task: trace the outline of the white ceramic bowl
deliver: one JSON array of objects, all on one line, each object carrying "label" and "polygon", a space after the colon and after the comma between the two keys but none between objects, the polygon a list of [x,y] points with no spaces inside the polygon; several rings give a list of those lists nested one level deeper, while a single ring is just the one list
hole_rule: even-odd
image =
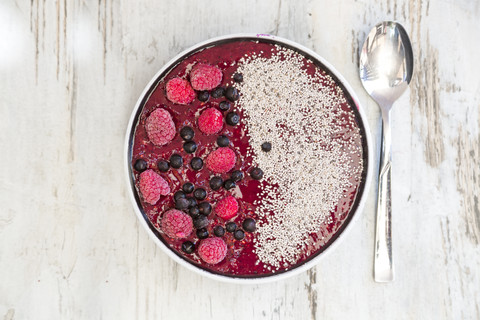
[{"label": "white ceramic bowl", "polygon": [[[372,144],[366,116],[359,102],[358,98],[349,84],[335,68],[323,58],[311,50],[292,41],[275,36],[264,34],[233,34],[214,38],[197,44],[180,53],[168,62],[158,71],[145,88],[137,102],[131,115],[128,125],[125,140],[125,174],[128,186],[128,192],[135,212],[141,224],[154,242],[170,257],[179,264],[203,276],[213,279],[231,283],[254,284],[276,281],[301,273],[316,265],[325,255],[336,247],[352,227],[362,211],[366,200],[371,180],[373,167]],[[131,164],[132,148],[135,128],[144,103],[159,79],[163,78],[164,74],[173,66],[195,51],[218,44],[234,40],[258,40],[263,39],[267,41],[276,43],[293,49],[305,55],[314,61],[316,60],[330,71],[331,75],[341,84],[356,106],[360,117],[360,123],[363,127],[362,133],[365,137],[366,145],[363,150],[367,153],[364,178],[364,184],[357,196],[356,208],[353,208],[343,226],[324,250],[311,259],[306,261],[287,271],[272,275],[249,278],[229,276],[217,274],[198,267],[187,261],[164,244],[155,233],[157,232],[144,214],[136,192]]]}]

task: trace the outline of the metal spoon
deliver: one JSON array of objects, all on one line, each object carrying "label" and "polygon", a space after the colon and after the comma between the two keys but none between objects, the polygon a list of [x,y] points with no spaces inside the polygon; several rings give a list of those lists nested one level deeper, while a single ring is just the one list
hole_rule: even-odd
[{"label": "metal spoon", "polygon": [[376,25],[370,32],[363,46],[360,57],[360,78],[365,89],[381,108],[383,123],[383,133],[381,157],[379,176],[378,196],[376,222],[375,247],[374,276],[376,282],[389,282],[394,280],[394,271],[392,249],[391,224],[391,145],[390,112],[392,105],[404,92],[411,81],[413,70],[413,55],[410,40],[405,30],[400,24],[390,21],[386,21]]}]

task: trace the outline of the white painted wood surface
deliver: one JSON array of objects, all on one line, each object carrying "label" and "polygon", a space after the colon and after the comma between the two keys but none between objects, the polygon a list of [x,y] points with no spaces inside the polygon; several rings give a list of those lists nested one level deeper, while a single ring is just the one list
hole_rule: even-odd
[{"label": "white painted wood surface", "polygon": [[[479,70],[480,2],[471,0],[293,1],[159,1],[1,0],[0,5],[0,223],[0,319],[423,319],[480,319],[480,83]],[[281,282],[252,286],[229,285],[205,279],[177,265],[155,246],[139,226],[127,197],[123,174],[123,139],[129,115],[137,98],[150,78],[170,57],[201,40],[220,35],[241,32],[275,33],[313,49],[333,64],[353,86],[367,112],[375,141],[379,138],[379,109],[363,90],[357,76],[358,50],[371,26],[384,19],[398,19],[410,33],[415,53],[415,73],[410,89],[393,108],[393,170],[394,249],[397,278],[393,284],[376,284],[372,277],[375,189],[371,190],[364,214],[340,246],[311,271]]]}]

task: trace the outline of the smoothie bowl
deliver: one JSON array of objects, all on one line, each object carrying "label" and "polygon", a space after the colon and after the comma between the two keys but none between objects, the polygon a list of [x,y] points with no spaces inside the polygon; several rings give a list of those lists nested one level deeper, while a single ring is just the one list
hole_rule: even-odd
[{"label": "smoothie bowl", "polygon": [[130,197],[139,220],[155,243],[178,263],[207,277],[229,282],[256,283],[278,280],[307,270],[336,245],[362,211],[372,174],[371,143],[366,118],[351,87],[331,65],[312,51],[293,42],[269,35],[241,34],[215,38],[199,44],[181,53],[165,65],[152,79],[140,97],[131,115],[125,141],[125,165]]}]

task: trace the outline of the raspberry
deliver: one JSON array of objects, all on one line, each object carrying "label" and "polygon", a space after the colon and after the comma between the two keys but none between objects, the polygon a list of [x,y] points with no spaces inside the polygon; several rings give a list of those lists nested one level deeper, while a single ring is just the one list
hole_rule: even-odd
[{"label": "raspberry", "polygon": [[222,77],[222,71],[217,67],[205,64],[200,63],[195,65],[190,73],[190,82],[193,88],[200,91],[206,90],[210,90],[216,87],[221,83]]},{"label": "raspberry", "polygon": [[173,78],[167,82],[166,87],[166,91],[167,97],[171,102],[185,105],[191,103],[195,99],[196,95],[190,84],[187,80],[179,78]]},{"label": "raspberry", "polygon": [[154,205],[159,199],[161,195],[166,195],[170,193],[170,188],[167,182],[161,176],[151,169],[141,172],[139,179],[139,190],[143,197],[145,202]]},{"label": "raspberry", "polygon": [[237,200],[232,196],[228,196],[218,201],[216,205],[215,210],[216,215],[224,219],[225,220],[227,220],[236,216],[238,211],[239,207]]},{"label": "raspberry", "polygon": [[175,126],[172,117],[168,111],[162,108],[158,108],[151,113],[147,119],[145,127],[149,139],[154,145],[160,146],[164,145],[168,143],[174,138],[175,134]]},{"label": "raspberry", "polygon": [[201,259],[207,263],[212,264],[216,264],[220,262],[225,258],[227,251],[227,246],[224,240],[218,237],[209,238],[202,240],[198,248],[198,253]]},{"label": "raspberry", "polygon": [[179,239],[188,237],[191,233],[193,229],[193,222],[191,217],[185,213],[181,211],[175,209],[171,209],[164,213],[161,222],[161,227],[165,234],[170,237],[175,239]]},{"label": "raspberry", "polygon": [[206,167],[215,173],[225,173],[231,170],[235,166],[236,158],[235,154],[233,150],[227,147],[220,147],[209,154],[205,161]]},{"label": "raspberry", "polygon": [[218,133],[222,129],[223,125],[223,116],[221,112],[215,108],[211,107],[204,110],[198,119],[198,126],[200,130],[204,133],[208,135]]}]

